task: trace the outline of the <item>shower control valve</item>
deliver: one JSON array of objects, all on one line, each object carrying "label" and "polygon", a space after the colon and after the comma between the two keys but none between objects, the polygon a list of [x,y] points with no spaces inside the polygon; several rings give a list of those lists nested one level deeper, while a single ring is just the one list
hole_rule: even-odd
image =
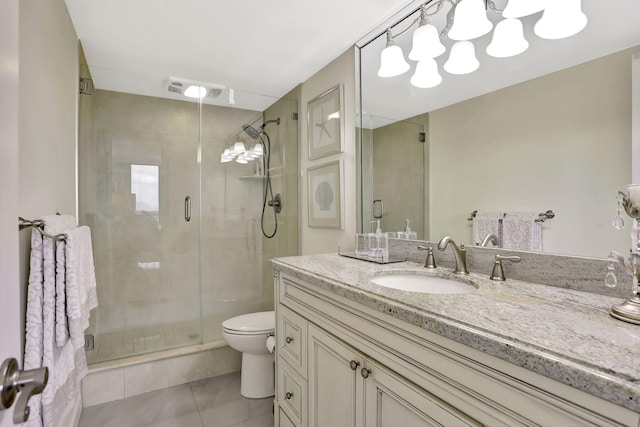
[{"label": "shower control valve", "polygon": [[275,213],[279,214],[281,212],[282,208],[282,200],[280,194],[276,194],[274,198],[271,200],[267,202],[269,206],[274,208]]}]

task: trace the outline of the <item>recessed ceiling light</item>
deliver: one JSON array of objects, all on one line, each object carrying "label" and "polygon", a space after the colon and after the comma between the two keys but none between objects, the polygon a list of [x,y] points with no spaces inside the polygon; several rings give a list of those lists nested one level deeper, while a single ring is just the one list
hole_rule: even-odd
[{"label": "recessed ceiling light", "polygon": [[191,98],[195,98],[200,99],[207,95],[207,90],[206,88],[201,86],[191,85],[184,90],[183,95]]}]

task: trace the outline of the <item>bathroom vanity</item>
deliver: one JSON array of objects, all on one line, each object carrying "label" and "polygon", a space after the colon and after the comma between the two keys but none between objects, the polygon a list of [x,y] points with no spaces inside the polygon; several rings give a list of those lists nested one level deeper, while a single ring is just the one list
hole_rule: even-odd
[{"label": "bathroom vanity", "polygon": [[452,278],[450,268],[425,269],[421,264],[409,262],[381,265],[330,254],[273,259],[276,302],[276,336],[277,340],[275,426],[421,426],[428,425],[503,426],[640,425],[640,327],[610,318],[608,307],[621,301],[617,298],[515,280],[495,282],[472,272],[465,280],[474,292],[454,294],[416,293],[389,288],[371,282],[372,278],[396,274]]}]

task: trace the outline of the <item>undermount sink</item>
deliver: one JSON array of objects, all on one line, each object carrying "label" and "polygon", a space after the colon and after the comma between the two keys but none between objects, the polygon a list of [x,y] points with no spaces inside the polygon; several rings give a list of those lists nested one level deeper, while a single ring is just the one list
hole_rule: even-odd
[{"label": "undermount sink", "polygon": [[478,291],[473,285],[450,279],[425,275],[415,274],[392,274],[390,275],[382,275],[371,278],[370,281],[377,285],[389,288],[400,290],[421,293],[444,294],[474,293]]}]

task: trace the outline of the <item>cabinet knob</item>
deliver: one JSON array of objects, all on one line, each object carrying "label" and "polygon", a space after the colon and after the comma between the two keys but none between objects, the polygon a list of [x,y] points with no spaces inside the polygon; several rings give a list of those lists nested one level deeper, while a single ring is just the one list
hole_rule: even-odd
[{"label": "cabinet knob", "polygon": [[293,393],[289,392],[288,391],[285,395],[285,399],[288,400],[289,400],[293,397]]},{"label": "cabinet knob", "polygon": [[370,369],[362,368],[361,371],[361,376],[366,379],[367,378],[368,378],[371,373],[371,371]]},{"label": "cabinet knob", "polygon": [[293,338],[289,336],[288,335],[285,339],[286,343],[289,344],[293,341]]},{"label": "cabinet knob", "polygon": [[360,363],[354,360],[351,360],[350,363],[350,368],[355,371],[359,367]]}]

